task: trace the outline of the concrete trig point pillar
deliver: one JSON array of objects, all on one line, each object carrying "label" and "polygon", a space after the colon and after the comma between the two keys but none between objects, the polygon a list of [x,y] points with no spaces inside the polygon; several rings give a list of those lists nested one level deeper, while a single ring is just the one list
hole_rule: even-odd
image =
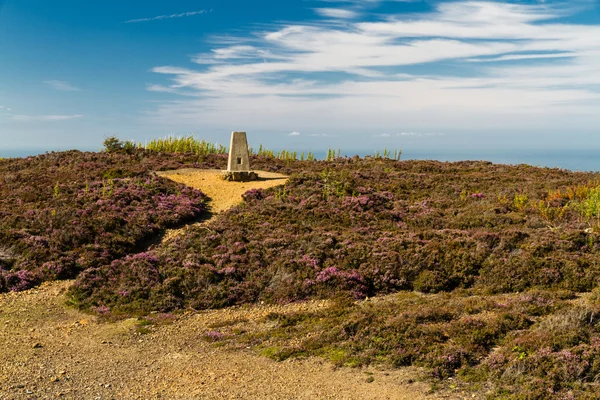
[{"label": "concrete trig point pillar", "polygon": [[258,179],[258,175],[254,172],[250,171],[249,157],[249,153],[246,132],[232,132],[230,143],[228,163],[227,171],[223,175],[223,179],[230,181],[249,181]]}]

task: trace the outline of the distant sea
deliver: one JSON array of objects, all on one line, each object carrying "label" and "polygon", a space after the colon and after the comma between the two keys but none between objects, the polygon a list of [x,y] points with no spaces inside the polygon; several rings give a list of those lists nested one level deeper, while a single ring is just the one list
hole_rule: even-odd
[{"label": "distant sea", "polygon": [[[600,172],[600,149],[582,149],[548,150],[526,149],[522,150],[508,149],[479,149],[475,150],[431,149],[417,149],[403,148],[400,160],[427,160],[450,161],[479,160],[492,162],[496,164],[508,164],[512,165],[525,164],[542,167],[566,169],[576,171],[589,171]],[[346,151],[342,150],[340,154],[350,156],[357,155],[362,156],[375,154],[375,152],[362,150]],[[315,152],[315,156],[319,159],[326,158],[327,152]]]},{"label": "distant sea", "polygon": [[[432,160],[447,161],[484,160],[499,164],[526,164],[534,166],[566,169],[576,171],[593,171],[600,172],[600,149],[567,149],[561,150],[523,149],[519,150],[513,149],[418,149],[404,148],[400,160]],[[14,158],[32,156],[46,152],[38,149],[18,149],[4,150],[0,149],[0,158]],[[342,150],[339,155],[351,157],[355,155],[363,156],[370,155],[375,155],[375,151],[367,150]],[[327,155],[327,151],[313,151],[317,159],[324,159]],[[305,149],[298,149],[298,156],[302,151],[309,152]],[[87,149],[81,151],[96,151]]]},{"label": "distant sea", "polygon": [[445,150],[427,151],[422,150],[416,151],[404,150],[401,159],[433,159],[443,161],[480,160],[490,161],[496,164],[510,164],[515,165],[522,164],[526,164],[534,166],[566,169],[576,171],[591,171],[600,172],[600,149],[570,149],[558,150],[554,149],[550,150],[516,150],[512,149],[508,150],[484,150],[460,151]]},{"label": "distant sea", "polygon": [[[54,149],[56,150],[34,149],[0,149],[0,158],[19,158],[38,155],[46,152],[59,151],[64,151],[66,150]],[[81,151],[99,151],[99,149],[78,149]]]}]

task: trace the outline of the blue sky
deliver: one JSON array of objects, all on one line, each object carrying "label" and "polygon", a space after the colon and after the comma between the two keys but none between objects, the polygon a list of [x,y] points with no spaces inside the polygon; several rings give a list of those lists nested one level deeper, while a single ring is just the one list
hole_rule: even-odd
[{"label": "blue sky", "polygon": [[89,1],[73,0],[0,0],[0,149],[95,149],[106,136],[142,141],[171,134],[191,134],[225,144],[232,130],[247,130],[251,143],[263,143],[272,148],[325,149],[329,147],[347,149],[418,148],[422,149],[493,148],[600,148],[600,5],[598,1],[497,1],[261,0]]}]

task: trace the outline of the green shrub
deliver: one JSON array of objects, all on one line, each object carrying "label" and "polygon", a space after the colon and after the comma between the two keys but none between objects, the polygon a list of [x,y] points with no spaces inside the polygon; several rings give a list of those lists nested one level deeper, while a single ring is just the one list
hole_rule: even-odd
[{"label": "green shrub", "polygon": [[104,149],[105,152],[110,153],[118,151],[122,149],[123,149],[124,143],[121,141],[116,137],[112,136],[105,139],[103,143]]}]

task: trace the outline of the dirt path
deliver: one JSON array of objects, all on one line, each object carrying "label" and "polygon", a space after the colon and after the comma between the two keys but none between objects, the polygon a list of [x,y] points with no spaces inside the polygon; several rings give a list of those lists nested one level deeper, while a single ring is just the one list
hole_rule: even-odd
[{"label": "dirt path", "polygon": [[[220,213],[238,204],[242,201],[242,195],[247,191],[251,189],[265,189],[285,184],[288,176],[276,173],[264,171],[256,171],[259,176],[259,180],[250,182],[229,182],[225,181],[220,178],[222,171],[218,170],[184,169],[169,171],[161,171],[155,173],[158,175],[200,190],[211,199],[209,204],[212,215],[211,219],[216,217]],[[174,237],[183,234],[187,228],[168,230],[163,237],[163,242],[168,241]],[[210,219],[200,223],[199,224],[209,223]]]},{"label": "dirt path", "polygon": [[[94,317],[65,306],[64,292],[72,282],[53,282],[25,292],[0,295],[0,399],[235,399],[407,399],[440,398],[440,395],[428,395],[428,384],[412,382],[417,373],[414,369],[387,370],[336,368],[318,358],[278,362],[257,355],[250,349],[228,349],[202,339],[217,325],[239,325],[247,329],[259,329],[263,317],[270,312],[288,312],[326,307],[328,302],[319,301],[283,306],[248,306],[215,311],[191,312],[178,317],[172,324],[143,327],[138,319],[131,319],[114,323],[101,323]],[[221,211],[240,201],[242,192],[254,187],[266,187],[284,182],[285,177],[243,184],[233,184],[215,179],[215,172],[189,170],[162,174],[173,179],[203,189],[213,200],[213,212]]]},{"label": "dirt path", "polygon": [[276,186],[285,184],[288,177],[282,174],[264,171],[256,171],[259,176],[259,181],[243,182],[230,182],[224,181],[220,178],[222,171],[218,170],[185,169],[157,172],[158,175],[200,190],[208,196],[211,200],[210,204],[211,212],[215,215],[236,205],[242,201],[242,194],[251,189],[265,189]]}]

